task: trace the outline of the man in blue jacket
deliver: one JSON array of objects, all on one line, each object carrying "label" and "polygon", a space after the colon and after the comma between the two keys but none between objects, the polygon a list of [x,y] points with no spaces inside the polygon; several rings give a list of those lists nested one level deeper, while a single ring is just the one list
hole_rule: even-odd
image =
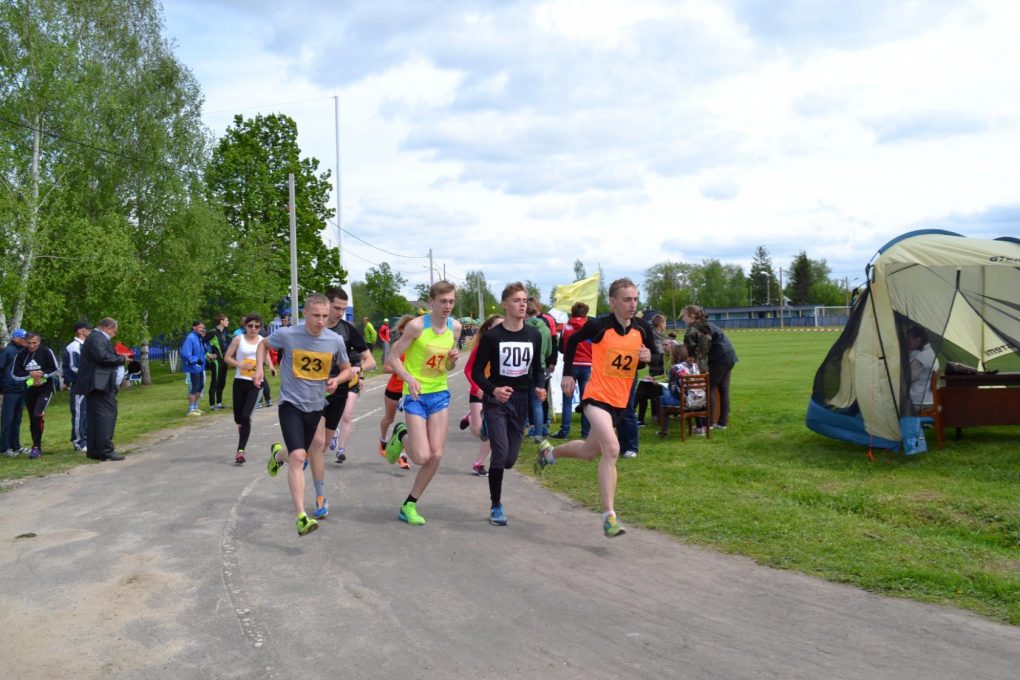
[{"label": "man in blue jacket", "polygon": [[203,413],[198,409],[197,403],[204,385],[207,351],[203,338],[206,330],[203,322],[197,321],[192,324],[192,329],[186,337],[180,349],[182,371],[189,377],[188,410],[188,416],[199,416]]},{"label": "man in blue jacket", "polygon": [[20,431],[25,399],[25,384],[14,380],[12,370],[15,358],[26,342],[27,331],[19,328],[13,331],[10,343],[0,353],[0,383],[3,393],[3,403],[0,415],[0,452],[10,457],[16,456],[20,453],[27,453],[28,449],[21,447],[20,440]]}]

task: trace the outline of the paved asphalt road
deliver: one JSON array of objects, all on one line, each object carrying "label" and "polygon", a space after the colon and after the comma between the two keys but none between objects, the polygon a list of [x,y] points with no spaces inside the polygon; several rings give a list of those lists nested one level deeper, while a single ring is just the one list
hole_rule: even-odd
[{"label": "paved asphalt road", "polygon": [[348,463],[327,463],[327,490],[334,509],[318,531],[304,538],[295,534],[284,474],[269,479],[264,466],[268,442],[279,439],[275,408],[257,411],[247,466],[232,465],[235,432],[229,414],[211,417],[140,446],[125,462],[85,466],[65,475],[27,481],[0,495],[0,678],[138,678],[147,680],[205,678],[586,678],[868,678],[939,679],[1020,678],[1020,630],[956,610],[884,597],[685,545],[650,531],[634,529],[613,542],[602,537],[599,516],[511,472],[503,489],[511,525],[501,529],[487,524],[488,484],[468,472],[477,445],[455,423],[467,408],[462,375],[458,378],[444,465],[419,506],[429,524],[412,528],[396,520],[397,507],[410,488],[410,475],[384,463],[375,446],[383,383],[376,377],[362,396]]}]

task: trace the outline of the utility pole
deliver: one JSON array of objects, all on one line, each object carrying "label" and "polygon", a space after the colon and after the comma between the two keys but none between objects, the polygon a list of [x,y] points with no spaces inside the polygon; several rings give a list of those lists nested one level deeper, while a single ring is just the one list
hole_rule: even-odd
[{"label": "utility pole", "polygon": [[785,310],[785,297],[783,293],[783,270],[781,266],[779,270],[780,298],[780,328],[783,329],[785,324],[784,316]]},{"label": "utility pole", "polygon": [[295,186],[295,178],[293,172],[288,175],[289,195],[289,212],[290,246],[291,290],[291,316],[292,322],[295,326],[298,321],[298,279],[297,256],[296,213]]},{"label": "utility pole", "polygon": [[434,283],[434,274],[433,255],[431,247],[428,253],[429,262],[430,284],[430,288]]},{"label": "utility pole", "polygon": [[337,94],[334,97],[335,121],[335,157],[336,173],[335,182],[336,204],[337,246],[339,263],[342,268],[343,264],[342,237],[341,187],[340,160],[339,123],[339,99]]}]

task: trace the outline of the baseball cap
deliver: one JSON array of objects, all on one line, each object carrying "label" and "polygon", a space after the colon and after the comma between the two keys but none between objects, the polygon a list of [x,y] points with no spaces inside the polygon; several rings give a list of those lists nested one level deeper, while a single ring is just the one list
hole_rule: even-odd
[{"label": "baseball cap", "polygon": [[85,329],[91,330],[93,328],[92,325],[84,321],[80,321],[74,324],[74,331],[77,332],[78,330]]},{"label": "baseball cap", "polygon": [[18,328],[13,331],[11,335],[12,338],[16,338],[23,339],[27,337],[27,333],[24,329]]}]

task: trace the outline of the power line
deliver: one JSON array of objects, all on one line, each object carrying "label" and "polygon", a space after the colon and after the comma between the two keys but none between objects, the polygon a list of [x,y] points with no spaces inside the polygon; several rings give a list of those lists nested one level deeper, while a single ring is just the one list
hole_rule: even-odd
[{"label": "power line", "polygon": [[[348,249],[345,249],[345,253],[353,256],[360,260],[369,264],[376,267],[381,266],[381,263],[377,263],[367,259]],[[419,272],[415,272],[396,270],[392,270],[394,273],[405,274],[409,276],[417,276]]]},{"label": "power line", "polygon": [[88,149],[115,156],[136,162],[148,164],[153,162],[148,160],[139,158],[120,152],[79,141],[54,132],[34,127],[28,124],[18,121],[10,119],[4,116],[0,116],[0,121],[7,123],[11,125],[42,134],[59,140],[77,145]]},{"label": "power line", "polygon": [[428,255],[402,255],[377,246],[369,243],[360,237],[356,233],[352,233],[332,219],[326,218],[326,221],[338,227],[348,236],[358,240],[365,245],[378,251],[394,257],[404,258],[406,260],[428,260]]}]

